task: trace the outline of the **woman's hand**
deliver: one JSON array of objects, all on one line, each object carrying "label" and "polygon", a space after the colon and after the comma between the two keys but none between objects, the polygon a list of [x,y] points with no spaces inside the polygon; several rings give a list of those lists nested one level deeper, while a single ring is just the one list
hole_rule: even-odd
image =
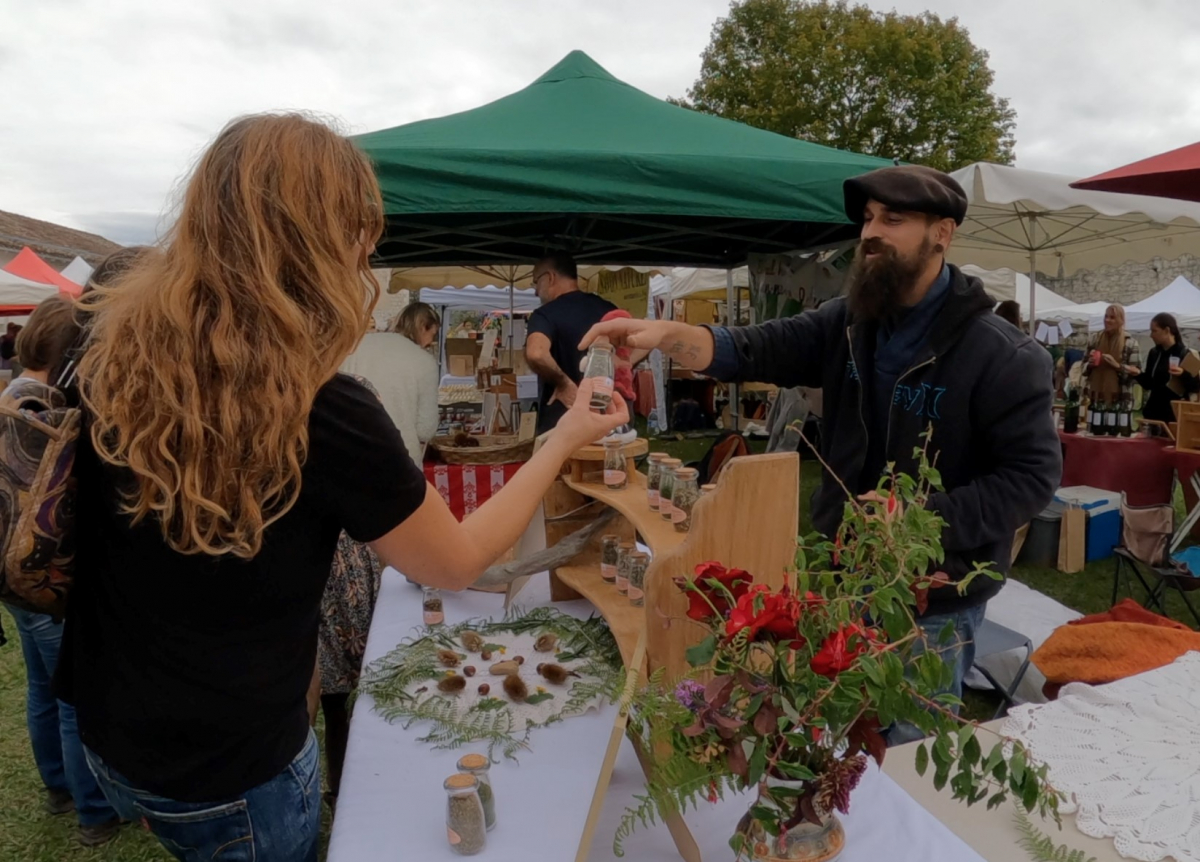
[{"label": "woman's hand", "polygon": [[1105,363],[1117,370],[1121,370],[1121,366],[1117,359],[1110,354],[1104,354],[1102,358]]},{"label": "woman's hand", "polygon": [[1141,375],[1141,370],[1135,366],[1129,365],[1131,366],[1124,366],[1123,370],[1126,375],[1133,377],[1137,377]]},{"label": "woman's hand", "polygon": [[1184,373],[1182,368],[1177,365],[1169,365],[1169,374],[1174,377],[1180,376]]},{"label": "woman's hand", "polygon": [[614,390],[611,401],[604,413],[598,413],[590,410],[590,402],[595,383],[593,378],[585,378],[579,385],[574,403],[559,421],[553,436],[572,452],[601,439],[611,431],[630,421],[627,404],[620,394]]}]

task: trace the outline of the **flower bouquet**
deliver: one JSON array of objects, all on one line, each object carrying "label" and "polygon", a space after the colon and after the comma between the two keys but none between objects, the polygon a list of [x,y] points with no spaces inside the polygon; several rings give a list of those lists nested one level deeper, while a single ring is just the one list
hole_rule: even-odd
[{"label": "flower bouquet", "polygon": [[845,837],[835,814],[849,812],[852,793],[867,768],[867,757],[883,762],[888,728],[910,723],[926,736],[915,757],[921,775],[932,765],[935,788],[950,786],[956,800],[997,806],[1011,793],[1028,810],[1056,816],[1059,796],[1047,783],[1045,767],[1032,764],[1020,742],[998,738],[986,751],[977,725],[957,718],[961,702],[952,692],[954,655],[960,647],[953,624],[944,631],[926,635],[916,621],[933,589],[966,591],[974,577],[1001,577],[981,568],[955,584],[939,573],[943,519],[928,508],[930,494],[941,485],[938,473],[919,449],[919,476],[894,475],[866,500],[848,504],[841,529],[831,542],[814,536],[799,543],[794,567],[779,590],[754,581],[753,574],[713,562],[697,566],[694,578],[675,581],[689,599],[688,618],[704,629],[704,638],[686,654],[693,671],[681,681],[655,674],[631,701],[630,733],[653,762],[646,794],[626,814],[614,842],[616,853],[634,828],[736,792],[754,789],[758,795],[729,842],[740,858],[761,860],[832,860],[839,853]]}]

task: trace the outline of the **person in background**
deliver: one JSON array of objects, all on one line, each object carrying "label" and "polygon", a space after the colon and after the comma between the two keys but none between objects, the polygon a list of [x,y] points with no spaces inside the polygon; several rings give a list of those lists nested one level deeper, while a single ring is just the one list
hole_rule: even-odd
[{"label": "person in background", "polygon": [[555,427],[560,418],[575,403],[578,385],[582,378],[581,363],[586,353],[578,347],[584,335],[608,313],[616,310],[616,306],[604,299],[579,289],[577,267],[573,258],[564,254],[553,254],[535,264],[531,277],[532,283],[541,304],[528,318],[525,354],[529,366],[539,377],[539,394],[537,431],[539,435]]},{"label": "person in background", "polygon": [[418,464],[423,460],[425,446],[436,434],[438,422],[438,365],[428,348],[436,341],[441,319],[430,305],[418,302],[407,305],[398,316],[391,331],[367,333],[354,351],[341,365],[342,373],[365,378],[375,387],[386,411],[400,432],[407,451]]},{"label": "person in background", "polygon": [[[79,824],[78,839],[87,847],[100,846],[115,837],[121,821],[106,799],[89,768],[79,736],[74,707],[57,699],[52,690],[52,680],[59,660],[64,624],[50,616],[10,606],[20,637],[27,678],[26,717],[36,766],[46,789],[45,808],[52,816],[75,812]],[[40,398],[53,383],[52,377],[80,335],[71,301],[58,295],[42,301],[16,339],[16,354],[25,370],[9,384],[8,393],[26,398]],[[1,440],[2,445],[20,445]]]},{"label": "person in background", "polygon": [[1020,306],[1018,302],[1014,300],[999,302],[995,309],[995,314],[1010,323],[1018,329],[1022,329]]},{"label": "person in background", "polygon": [[1184,398],[1189,394],[1200,390],[1200,379],[1186,372],[1181,368],[1180,363],[1188,352],[1174,316],[1167,313],[1159,313],[1151,320],[1150,335],[1156,346],[1150,350],[1144,368],[1131,367],[1130,371],[1147,395],[1143,408],[1143,415],[1145,419],[1168,423],[1176,421],[1171,402]]},{"label": "person in background", "polygon": [[1136,340],[1125,332],[1125,311],[1120,305],[1111,305],[1106,309],[1103,331],[1092,337],[1089,344],[1089,352],[1083,372],[1092,403],[1106,405],[1126,403],[1132,405],[1132,387],[1141,365],[1140,351]]},{"label": "person in background", "polygon": [[75,582],[55,682],[62,697],[75,705],[86,758],[102,790],[121,816],[142,821],[180,860],[252,858],[260,862],[315,862],[321,813],[319,753],[305,699],[316,663],[321,601],[341,532],[370,545],[380,559],[418,582],[454,591],[468,586],[519,538],[569,455],[629,419],[619,393],[605,414],[589,411],[590,380],[550,438],[503,488],[461,524],[424,478],[379,399],[338,369],[366,333],[380,291],[369,262],[383,227],[381,192],[369,161],[348,139],[301,114],[269,114],[241,118],[228,125],[201,156],[185,188],[180,214],[162,248],[86,299],[94,315],[78,378],[86,412],[75,463],[78,491]]},{"label": "person in background", "polygon": [[[753,326],[699,327],[671,321],[606,321],[590,330],[582,347],[600,337],[641,350],[659,349],[684,366],[724,381],[762,381],[782,387],[823,387],[824,425],[820,447],[827,470],[812,500],[813,526],[828,538],[837,535],[850,494],[867,505],[882,502],[876,490],[892,463],[898,473],[916,474],[915,452],[931,425],[930,458],[935,458],[946,490],[933,494],[929,506],[944,520],[942,572],[957,582],[981,563],[1007,574],[1015,531],[1050,503],[1061,477],[1063,451],[1054,426],[1050,359],[1044,348],[997,317],[981,282],[946,262],[945,255],[967,210],[967,195],[952,177],[922,166],[884,167],[844,182],[845,213],[861,230],[846,296],[823,304],[819,310]],[[975,632],[982,623],[987,601],[1000,590],[1003,581],[978,577],[962,595],[950,588],[930,591],[928,609],[916,618],[928,645],[950,628],[958,638],[941,656],[953,667],[952,693],[960,696],[965,673],[973,665]],[[920,737],[917,728],[901,724],[887,734],[890,745]]]}]

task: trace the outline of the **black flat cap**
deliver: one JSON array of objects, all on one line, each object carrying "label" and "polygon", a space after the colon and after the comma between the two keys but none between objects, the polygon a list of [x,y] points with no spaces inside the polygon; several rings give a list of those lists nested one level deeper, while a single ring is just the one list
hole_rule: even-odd
[{"label": "black flat cap", "polygon": [[966,194],[958,182],[945,173],[924,166],[908,165],[880,169],[848,179],[844,183],[845,212],[852,222],[861,225],[867,200],[876,200],[893,210],[928,213],[945,218],[952,218],[959,226],[963,222],[968,206]]}]

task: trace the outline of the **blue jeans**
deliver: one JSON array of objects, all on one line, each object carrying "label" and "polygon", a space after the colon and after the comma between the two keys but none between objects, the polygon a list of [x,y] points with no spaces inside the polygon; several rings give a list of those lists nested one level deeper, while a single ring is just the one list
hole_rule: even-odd
[{"label": "blue jeans", "polygon": [[[953,681],[949,693],[961,698],[964,678],[974,661],[975,653],[974,632],[981,625],[987,608],[985,603],[963,611],[927,616],[917,620],[924,636],[916,642],[913,654],[914,659],[930,647],[941,651],[942,659],[953,666]],[[907,722],[899,722],[889,728],[885,735],[888,745],[893,746],[922,739],[923,735],[918,728]],[[950,622],[954,622],[954,635],[949,643],[939,643],[940,634]]]},{"label": "blue jeans", "polygon": [[43,782],[49,790],[69,793],[75,803],[79,823],[84,826],[93,826],[110,821],[117,816],[99,788],[87,764],[78,732],[74,708],[54,697],[51,684],[59,656],[63,627],[49,616],[9,607],[19,632],[27,675],[27,724],[36,764]]},{"label": "blue jeans", "polygon": [[123,818],[144,822],[169,852],[185,862],[316,862],[321,809],[319,751],[316,736],[310,731],[308,741],[298,756],[281,774],[235,798],[206,803],[177,802],[136,788],[129,781],[106,765],[95,753],[85,748],[88,761],[106,795]]}]

